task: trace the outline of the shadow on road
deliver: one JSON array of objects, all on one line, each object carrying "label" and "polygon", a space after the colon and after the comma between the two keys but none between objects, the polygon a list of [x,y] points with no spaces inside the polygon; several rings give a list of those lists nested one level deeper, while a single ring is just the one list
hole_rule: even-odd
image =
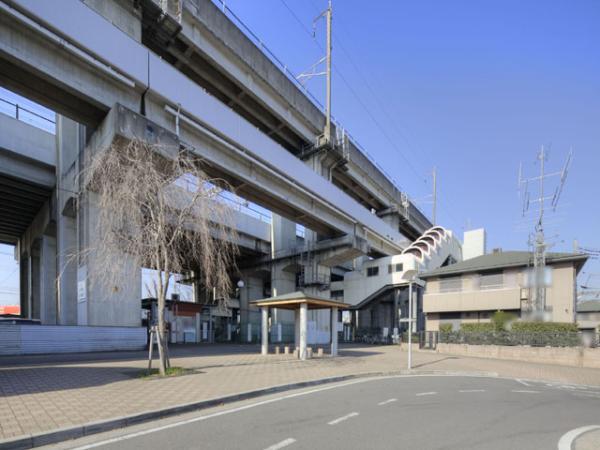
[{"label": "shadow on road", "polygon": [[448,356],[446,357],[445,357],[422,363],[421,364],[413,365],[413,368],[420,368],[426,366],[435,364],[443,361],[450,360],[455,360],[460,358],[456,356]]}]

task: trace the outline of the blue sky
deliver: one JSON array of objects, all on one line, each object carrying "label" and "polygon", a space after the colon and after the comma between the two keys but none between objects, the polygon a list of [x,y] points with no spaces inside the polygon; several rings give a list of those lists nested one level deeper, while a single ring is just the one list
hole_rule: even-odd
[{"label": "blue sky", "polygon": [[[548,216],[547,229],[555,251],[571,251],[574,238],[584,247],[600,248],[600,183],[600,85],[600,2],[596,1],[425,1],[381,1],[371,4],[357,0],[334,0],[334,41],[333,114],[417,203],[430,214],[431,169],[437,167],[439,193],[438,222],[461,235],[465,228],[485,227],[488,234],[488,248],[525,249],[533,222],[521,218],[521,204],[517,194],[517,174],[520,161],[527,175],[536,175],[535,155],[542,144],[549,150],[548,169],[560,169],[570,147],[574,149],[574,159],[558,212]],[[316,40],[311,37],[313,18],[326,7],[326,0],[226,0],[227,6],[239,16],[294,74],[302,73],[323,55],[325,31],[323,21],[318,22]],[[306,85],[317,98],[323,99],[324,78],[315,78]],[[582,279],[591,274],[600,274],[599,261],[589,261]],[[600,287],[600,275],[589,283]]]},{"label": "blue sky", "polygon": [[[600,1],[418,1],[381,1],[369,7],[360,0],[334,0],[334,41],[333,114],[416,201],[423,200],[431,193],[430,171],[437,166],[440,203],[437,221],[461,234],[466,226],[487,228],[488,248],[525,249],[533,222],[522,219],[517,189],[518,166],[523,161],[524,173],[534,176],[539,170],[534,157],[542,144],[549,150],[548,169],[558,171],[572,145],[574,153],[573,165],[557,212],[547,218],[547,229],[555,251],[572,249],[574,238],[585,247],[599,248],[600,184],[596,182],[600,169]],[[322,21],[317,24],[316,40],[311,39],[312,21],[326,5],[326,0],[227,0],[227,4],[294,73],[301,73],[321,57],[325,35]],[[324,80],[316,77],[307,86],[322,100]],[[600,273],[600,264],[590,260],[584,271]],[[430,213],[431,204],[422,203],[423,209]],[[554,187],[556,180],[548,179],[549,186]]]}]

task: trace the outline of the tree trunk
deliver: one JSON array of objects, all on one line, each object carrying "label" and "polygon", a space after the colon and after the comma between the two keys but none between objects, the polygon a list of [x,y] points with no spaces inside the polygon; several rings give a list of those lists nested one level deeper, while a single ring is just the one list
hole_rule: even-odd
[{"label": "tree trunk", "polygon": [[165,333],[166,329],[165,318],[165,303],[166,303],[164,295],[161,293],[158,297],[158,334],[159,366],[159,372],[161,376],[166,376],[167,360],[167,352],[166,347],[168,338]]}]

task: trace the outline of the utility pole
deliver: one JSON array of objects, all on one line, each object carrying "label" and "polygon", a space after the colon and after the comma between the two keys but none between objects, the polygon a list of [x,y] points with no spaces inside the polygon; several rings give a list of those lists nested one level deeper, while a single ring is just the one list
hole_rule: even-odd
[{"label": "utility pole", "polygon": [[[540,173],[538,177],[526,178],[522,178],[522,168],[519,169],[519,180],[518,185],[523,201],[522,213],[523,217],[530,208],[531,203],[539,203],[539,208],[537,222],[534,229],[533,237],[530,241],[533,246],[533,265],[532,282],[533,298],[531,304],[533,318],[538,319],[542,319],[546,311],[546,282],[545,278],[546,266],[546,250],[549,246],[545,240],[544,229],[545,202],[549,200],[554,211],[555,211],[566,180],[572,157],[572,149],[569,153],[565,164],[560,171],[552,173],[545,173],[545,163],[547,158],[547,154],[544,147],[542,146],[536,158],[540,165]],[[545,196],[545,183],[546,179],[555,176],[560,176],[559,183],[552,196]],[[530,200],[529,183],[539,181],[538,196],[535,200]]]},{"label": "utility pole", "polygon": [[[326,55],[321,58],[306,71],[298,75],[296,79],[304,85],[307,81],[316,76],[320,76],[325,75],[326,79],[326,104],[325,109],[326,121],[323,133],[321,144],[329,145],[332,141],[331,112],[331,97],[332,91],[331,87],[332,77],[332,0],[329,0],[327,9],[317,16],[313,21],[313,38],[316,34],[316,24],[321,18],[325,18],[327,30],[326,33]],[[317,73],[317,68],[325,62],[325,70]]]},{"label": "utility pole", "polygon": [[332,73],[331,69],[332,65],[332,0],[329,0],[328,7],[326,14],[327,26],[327,42],[326,83],[326,123],[324,131],[326,142],[331,142],[331,83]]},{"label": "utility pole", "polygon": [[544,208],[544,166],[546,155],[543,145],[537,157],[540,162],[539,191],[539,200],[540,206],[538,223],[535,228],[534,258],[535,288],[534,303],[536,313],[545,312],[545,285],[544,281],[546,244],[544,238],[543,222]]},{"label": "utility pole", "polygon": [[433,170],[432,174],[433,180],[433,202],[432,221],[433,225],[437,225],[437,214],[436,216],[437,210],[437,174],[436,167],[434,167]]}]

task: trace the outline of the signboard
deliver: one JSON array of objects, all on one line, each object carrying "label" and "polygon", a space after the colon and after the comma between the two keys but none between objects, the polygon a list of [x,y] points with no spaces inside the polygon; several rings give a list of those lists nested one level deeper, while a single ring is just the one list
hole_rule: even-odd
[{"label": "signboard", "polygon": [[87,266],[78,267],[77,274],[77,302],[80,303],[86,302],[87,298],[87,285],[86,281],[87,275]]},{"label": "signboard", "polygon": [[77,297],[78,303],[81,303],[86,301],[87,297],[86,286],[86,282],[84,281],[79,281],[77,284]]}]

